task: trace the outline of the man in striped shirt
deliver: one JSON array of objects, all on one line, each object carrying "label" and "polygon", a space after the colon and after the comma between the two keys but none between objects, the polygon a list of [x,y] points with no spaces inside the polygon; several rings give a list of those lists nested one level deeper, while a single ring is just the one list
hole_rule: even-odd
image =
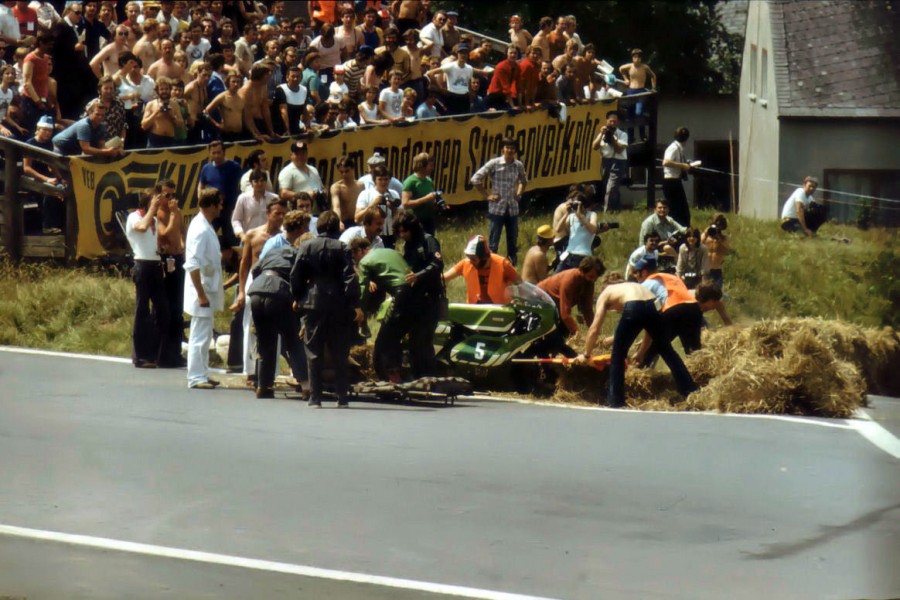
[{"label": "man in striped shirt", "polygon": [[[489,245],[492,252],[497,253],[499,246],[502,229],[506,227],[507,250],[508,256],[513,265],[517,265],[517,250],[519,202],[527,184],[527,177],[523,163],[517,159],[518,145],[514,139],[504,139],[501,146],[502,150],[501,156],[490,160],[472,176],[471,182],[481,193],[488,202],[490,224]],[[485,176],[490,176],[491,184],[491,194],[487,192],[484,183]]]}]

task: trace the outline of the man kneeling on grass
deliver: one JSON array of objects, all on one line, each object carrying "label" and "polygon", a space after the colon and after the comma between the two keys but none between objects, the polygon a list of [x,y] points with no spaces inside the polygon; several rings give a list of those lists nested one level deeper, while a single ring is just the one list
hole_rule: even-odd
[{"label": "man kneeling on grass", "polygon": [[658,351],[672,372],[680,393],[685,396],[696,390],[697,386],[681,359],[667,340],[663,323],[655,305],[656,296],[650,290],[638,283],[624,281],[619,273],[610,273],[604,277],[601,283],[603,289],[596,302],[594,319],[589,329],[583,352],[575,360],[576,364],[587,365],[597,343],[607,311],[620,311],[622,315],[613,336],[607,400],[607,405],[614,408],[625,407],[624,381],[626,356],[629,349],[641,331],[645,330],[655,340],[659,340]]}]

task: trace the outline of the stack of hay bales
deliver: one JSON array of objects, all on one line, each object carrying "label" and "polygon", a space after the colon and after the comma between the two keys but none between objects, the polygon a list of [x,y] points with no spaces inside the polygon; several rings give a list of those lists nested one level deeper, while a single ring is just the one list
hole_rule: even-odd
[{"label": "stack of hay bales", "polygon": [[[900,395],[900,374],[894,365],[900,365],[900,339],[893,329],[873,330],[842,322],[808,318],[761,321],[751,326],[721,329],[704,335],[704,348],[690,356],[684,361],[701,389],[686,399],[677,396],[673,379],[664,365],[655,370],[629,368],[626,372],[627,403],[632,407],[648,410],[715,410],[725,412],[805,415],[841,418],[849,417],[857,407],[864,406],[866,392],[890,395]],[[561,374],[555,398],[564,401],[601,402],[605,396],[607,376],[585,367]]]}]

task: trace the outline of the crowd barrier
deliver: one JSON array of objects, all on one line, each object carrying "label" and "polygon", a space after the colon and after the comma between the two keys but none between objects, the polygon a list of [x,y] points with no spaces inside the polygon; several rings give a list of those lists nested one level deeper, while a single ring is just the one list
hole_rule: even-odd
[{"label": "crowd barrier", "polygon": [[[591,142],[604,123],[606,112],[617,107],[613,102],[580,105],[567,107],[565,119],[555,118],[543,110],[516,114],[493,112],[331,132],[308,139],[310,161],[315,163],[325,184],[338,180],[335,164],[342,155],[351,157],[363,175],[368,157],[377,152],[385,156],[389,169],[401,180],[411,173],[413,157],[424,150],[435,158],[434,178],[436,187],[442,190],[449,205],[460,204],[482,198],[470,183],[471,176],[488,160],[500,154],[500,142],[507,136],[518,141],[521,158],[528,173],[530,190],[559,186],[600,178],[601,156],[591,149]],[[83,156],[65,158],[57,157],[58,166],[67,166],[71,177],[69,196],[74,205],[69,211],[70,227],[66,239],[68,257],[91,258],[123,251],[115,212],[135,209],[140,191],[164,179],[175,180],[185,221],[197,213],[197,187],[200,170],[209,159],[205,145],[174,149],[133,151],[116,160]],[[290,138],[281,142],[234,144],[226,147],[226,156],[242,163],[252,150],[263,147],[269,156],[272,181],[290,158]],[[8,140],[3,149],[14,146],[16,152],[28,153],[30,147]],[[16,214],[9,194],[5,195],[5,212]],[[3,236],[7,245],[16,243],[11,236]]]}]

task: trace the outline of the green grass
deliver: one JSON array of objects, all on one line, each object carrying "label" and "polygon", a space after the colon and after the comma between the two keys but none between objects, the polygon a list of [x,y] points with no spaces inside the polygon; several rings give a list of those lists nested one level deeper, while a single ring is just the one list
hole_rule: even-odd
[{"label": "green grass", "polygon": [[[844,320],[867,326],[900,326],[900,251],[896,250],[897,231],[880,229],[862,231],[850,226],[826,224],[815,239],[807,240],[781,232],[776,223],[729,216],[732,253],[724,265],[725,288],[729,312],[738,322],[785,316],[815,316]],[[87,268],[69,269],[57,266],[0,262],[0,344],[95,354],[130,356],[134,290],[130,279]],[[623,270],[628,256],[636,248],[640,224],[646,211],[626,211],[612,216],[622,227],[605,234],[598,252],[609,270]],[[461,218],[455,225],[438,229],[444,257],[448,266],[461,259],[466,240],[474,234],[488,235],[487,216]],[[548,212],[525,212],[520,223],[519,256],[521,261],[539,225],[551,222]],[[451,302],[464,300],[464,283],[460,278],[447,286]],[[712,212],[693,211],[695,224],[706,224]],[[227,331],[228,315],[222,312],[216,319],[216,330]],[[835,241],[831,238],[850,238],[850,245]],[[499,251],[505,254],[505,240]]]}]

